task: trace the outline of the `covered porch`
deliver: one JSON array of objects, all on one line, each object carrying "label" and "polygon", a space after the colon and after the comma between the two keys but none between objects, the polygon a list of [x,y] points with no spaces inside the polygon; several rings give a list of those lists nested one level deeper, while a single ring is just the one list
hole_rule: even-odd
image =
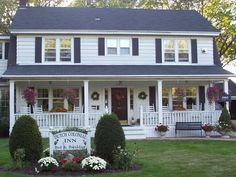
[{"label": "covered porch", "polygon": [[[92,78],[86,80],[72,79],[63,80],[59,79],[42,79],[38,80],[34,78],[30,80],[10,80],[10,105],[16,105],[10,107],[10,131],[18,117],[22,115],[29,114],[36,120],[43,136],[47,138],[50,127],[58,129],[69,127],[91,128],[93,132],[101,116],[107,113],[116,113],[120,121],[124,126],[125,131],[132,131],[132,138],[138,137],[141,133],[143,138],[152,137],[157,137],[158,135],[154,130],[155,126],[160,123],[168,125],[170,129],[167,136],[175,136],[174,130],[176,122],[198,122],[216,124],[221,112],[217,107],[216,103],[209,104],[206,93],[207,88],[217,83],[224,83],[224,92],[228,94],[228,79],[222,79],[157,79],[149,78],[142,79],[138,78],[100,79],[99,80]],[[26,88],[32,88],[37,93],[36,102],[32,113],[27,104],[22,97],[22,91]],[[76,93],[76,102],[73,106],[61,93],[67,89],[73,89]],[[196,135],[200,135],[200,133],[195,131],[189,131],[178,134],[183,136]],[[66,109],[66,112],[54,112],[57,107]],[[179,96],[179,92],[180,87],[183,94]]]}]

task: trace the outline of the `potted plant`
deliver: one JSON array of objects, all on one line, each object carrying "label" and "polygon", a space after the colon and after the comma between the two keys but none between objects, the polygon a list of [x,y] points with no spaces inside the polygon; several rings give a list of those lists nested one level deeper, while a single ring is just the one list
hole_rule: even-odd
[{"label": "potted plant", "polygon": [[231,120],[230,115],[226,107],[224,107],[221,114],[219,119],[218,124],[216,127],[216,130],[224,137],[229,137],[229,135],[232,130],[232,124]]},{"label": "potted plant", "polygon": [[221,89],[217,86],[212,86],[214,87],[208,87],[207,92],[207,98],[210,104],[214,101],[217,102],[215,101],[219,101],[220,97],[220,96],[222,93]]},{"label": "potted plant", "polygon": [[214,130],[214,126],[208,123],[203,123],[205,124],[202,124],[201,128],[204,130],[206,137],[210,137],[212,131]]},{"label": "potted plant", "polygon": [[29,88],[24,89],[22,93],[23,96],[21,97],[24,98],[27,104],[27,106],[29,106],[32,114],[33,112],[33,106],[35,105],[37,93],[31,88],[27,87]]},{"label": "potted plant", "polygon": [[170,128],[166,125],[159,123],[161,124],[159,124],[155,127],[155,131],[157,131],[161,137],[165,136],[166,133],[169,129]]}]

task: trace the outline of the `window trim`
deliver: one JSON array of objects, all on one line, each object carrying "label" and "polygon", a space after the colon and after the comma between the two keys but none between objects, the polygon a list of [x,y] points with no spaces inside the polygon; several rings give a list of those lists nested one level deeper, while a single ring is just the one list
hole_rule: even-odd
[{"label": "window trim", "polygon": [[[174,65],[179,64],[183,65],[187,64],[191,64],[192,59],[191,46],[191,39],[189,38],[171,38],[167,37],[169,38],[162,38],[162,63],[170,65]],[[164,52],[165,52],[164,43],[165,40],[174,40],[174,45],[175,57],[175,61],[171,62],[165,61],[165,57]],[[178,41],[181,40],[187,40],[188,42],[188,50],[189,58],[188,62],[179,61],[179,52]]]},{"label": "window trim", "polygon": [[[109,38],[105,38],[105,56],[132,56],[132,38],[124,38],[126,37],[122,38],[115,38],[107,37]],[[117,54],[108,54],[108,40],[116,40],[117,46]],[[121,48],[120,45],[120,40],[128,40],[129,42],[129,54],[121,54],[120,49]]]},{"label": "window trim", "polygon": [[[69,64],[74,63],[74,38],[70,36],[46,36],[42,37],[42,63],[47,64]],[[45,39],[56,39],[56,61],[45,61]],[[60,49],[61,51],[60,44],[60,40],[63,39],[70,39],[71,41],[71,61],[60,61]]]},{"label": "window trim", "polygon": [[2,42],[2,58],[0,58],[1,62],[3,60],[7,60],[5,57],[5,43],[7,42],[3,41],[0,41],[1,44]]}]

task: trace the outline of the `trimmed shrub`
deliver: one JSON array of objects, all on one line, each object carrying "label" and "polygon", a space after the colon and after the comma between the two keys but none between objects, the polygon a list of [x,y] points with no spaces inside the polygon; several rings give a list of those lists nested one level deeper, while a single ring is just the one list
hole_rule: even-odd
[{"label": "trimmed shrub", "polygon": [[24,149],[25,151],[25,160],[31,162],[35,162],[40,159],[43,151],[42,140],[41,133],[40,135],[39,129],[35,120],[30,116],[24,115],[19,118],[15,123],[10,136],[9,143],[9,150],[12,158],[14,159],[14,155],[16,150],[19,149]]},{"label": "trimmed shrub", "polygon": [[224,107],[220,116],[218,123],[217,127],[216,125],[216,130],[222,134],[226,134],[226,133],[231,131],[232,129],[232,124],[230,115],[226,107]]},{"label": "trimmed shrub", "polygon": [[124,132],[118,119],[116,115],[114,114],[107,114],[103,116],[102,116],[97,125],[96,129],[94,142],[96,147],[96,155],[104,159],[110,163],[113,163],[114,158],[113,153],[115,149],[119,146],[122,148],[126,147],[125,146],[125,137]]}]

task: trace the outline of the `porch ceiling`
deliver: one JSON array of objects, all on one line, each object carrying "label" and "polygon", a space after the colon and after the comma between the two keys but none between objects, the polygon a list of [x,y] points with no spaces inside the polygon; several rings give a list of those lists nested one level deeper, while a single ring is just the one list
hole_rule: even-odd
[{"label": "porch ceiling", "polygon": [[147,77],[148,78],[159,78],[157,77],[164,78],[203,78],[207,77],[214,78],[226,78],[234,75],[220,67],[215,65],[209,66],[184,66],[170,65],[172,66],[164,65],[39,65],[18,65],[14,66],[9,66],[7,70],[3,75],[3,77],[8,78],[47,78],[54,78],[58,77],[65,78],[71,77],[72,78],[76,78],[80,77],[88,78],[92,77],[96,78],[109,77],[120,77],[143,78]]}]

